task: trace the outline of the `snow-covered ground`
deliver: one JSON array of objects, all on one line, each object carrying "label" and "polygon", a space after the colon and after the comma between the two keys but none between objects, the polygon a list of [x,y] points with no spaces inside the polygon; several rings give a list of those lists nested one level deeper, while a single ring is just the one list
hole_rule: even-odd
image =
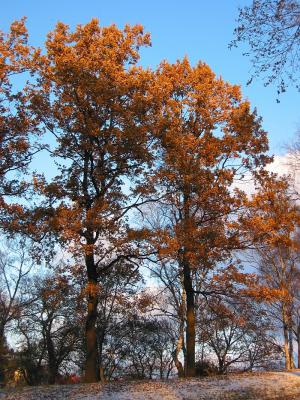
[{"label": "snow-covered ground", "polygon": [[98,384],[84,384],[59,386],[29,387],[14,389],[0,390],[0,399],[3,400],[222,400],[232,399],[237,400],[249,400],[253,399],[258,400],[274,399],[289,400],[300,399],[300,372],[290,373],[279,372],[276,373],[244,374],[210,378],[196,379],[177,379],[166,381],[146,381],[124,382],[116,382],[104,385]]}]

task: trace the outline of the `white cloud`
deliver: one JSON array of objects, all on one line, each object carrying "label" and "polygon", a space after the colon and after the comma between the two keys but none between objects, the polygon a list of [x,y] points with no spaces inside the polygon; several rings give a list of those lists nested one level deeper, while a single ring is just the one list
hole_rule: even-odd
[{"label": "white cloud", "polygon": [[[267,171],[272,172],[277,174],[281,177],[286,176],[290,176],[291,182],[294,186],[297,191],[300,192],[300,159],[298,163],[290,157],[289,153],[284,155],[275,155],[272,163],[268,164],[266,168]],[[254,194],[255,190],[254,181],[250,173],[246,174],[243,180],[236,181],[233,186],[233,188],[237,188],[243,191],[249,195]]]},{"label": "white cloud", "polygon": [[268,171],[273,172],[279,175],[280,176],[288,175],[291,173],[290,158],[288,154],[280,156],[281,155],[275,155],[274,158],[273,162],[269,164],[266,168]]}]

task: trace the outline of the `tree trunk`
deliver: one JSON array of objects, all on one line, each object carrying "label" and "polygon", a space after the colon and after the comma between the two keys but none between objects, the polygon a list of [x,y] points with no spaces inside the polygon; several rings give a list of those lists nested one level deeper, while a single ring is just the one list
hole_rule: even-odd
[{"label": "tree trunk", "polygon": [[104,372],[104,368],[101,366],[100,365],[99,372],[99,377],[101,382],[105,383],[106,381],[105,373]]},{"label": "tree trunk", "polygon": [[297,329],[297,342],[298,358],[298,369],[300,369],[300,324],[298,324]]},{"label": "tree trunk", "polygon": [[5,356],[5,341],[4,334],[1,330],[0,333],[0,388],[3,384],[4,386],[5,378],[5,372],[4,368]]},{"label": "tree trunk", "polygon": [[218,358],[218,370],[219,374],[224,374],[225,372],[225,357],[221,356],[219,357]]},{"label": "tree trunk", "polygon": [[289,353],[290,365],[290,369],[294,369],[295,367],[294,359],[293,342],[293,332],[292,327],[289,327],[289,333],[288,331],[289,337]]},{"label": "tree trunk", "polygon": [[97,310],[98,300],[98,292],[97,275],[96,266],[94,260],[94,256],[90,249],[85,258],[87,270],[88,280],[87,290],[88,302],[88,311],[87,315],[85,331],[86,337],[86,355],[85,376],[84,381],[87,383],[97,382],[99,380],[98,361],[97,333],[96,330]]},{"label": "tree trunk", "polygon": [[98,332],[97,338],[98,344],[97,342],[98,348],[98,356],[99,374],[99,378],[102,383],[106,382],[106,379],[104,371],[103,362],[103,348],[105,336],[105,332],[104,327],[101,327],[100,333],[98,328],[97,334]]},{"label": "tree trunk", "polygon": [[189,264],[187,260],[184,260],[183,264],[184,280],[184,287],[186,294],[186,377],[195,377],[195,339],[196,335],[195,328],[195,310],[194,291],[193,289],[191,272]]},{"label": "tree trunk", "polygon": [[283,321],[283,328],[284,344],[285,362],[285,368],[286,370],[290,370],[291,368],[290,358],[289,345],[288,328],[288,327],[285,321]]},{"label": "tree trunk", "polygon": [[46,342],[48,357],[48,383],[51,384],[55,384],[56,382],[58,372],[56,359],[54,346],[53,343],[50,330],[46,330]]},{"label": "tree trunk", "polygon": [[178,357],[182,349],[183,345],[183,339],[184,341],[183,334],[183,328],[182,323],[180,327],[180,332],[179,337],[177,341],[176,349],[174,353],[174,362],[178,372],[178,376],[179,378],[184,377],[184,370],[183,366]]}]

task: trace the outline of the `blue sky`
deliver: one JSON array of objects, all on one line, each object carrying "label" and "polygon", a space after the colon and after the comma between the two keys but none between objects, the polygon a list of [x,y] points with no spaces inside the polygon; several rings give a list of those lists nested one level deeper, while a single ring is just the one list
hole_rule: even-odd
[{"label": "blue sky", "polygon": [[124,0],[87,0],[83,1],[75,0],[16,0],[6,1],[2,0],[1,9],[0,29],[6,31],[13,20],[27,16],[27,24],[32,44],[42,46],[48,31],[53,29],[57,21],[62,21],[73,26],[79,23],[85,23],[93,17],[98,17],[102,26],[114,23],[121,27],[126,23],[141,23],[151,33],[152,41],[152,47],[142,51],[141,58],[142,65],[155,67],[163,58],[171,62],[187,55],[193,64],[200,60],[209,64],[216,74],[233,83],[241,85],[244,96],[249,99],[253,107],[257,107],[259,115],[263,117],[263,126],[269,133],[271,152],[277,154],[284,153],[283,145],[292,140],[296,130],[300,128],[300,95],[295,89],[290,88],[287,93],[280,97],[281,103],[276,104],[276,87],[272,86],[265,88],[259,79],[250,86],[245,86],[250,74],[251,65],[248,59],[242,55],[243,48],[228,50],[228,44],[232,38],[239,6],[249,4],[251,0],[187,0],[183,1],[175,0],[154,0],[150,1]]}]

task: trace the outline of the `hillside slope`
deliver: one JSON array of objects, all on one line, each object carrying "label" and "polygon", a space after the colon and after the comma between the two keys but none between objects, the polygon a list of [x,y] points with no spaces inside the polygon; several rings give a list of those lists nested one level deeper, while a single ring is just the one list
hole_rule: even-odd
[{"label": "hillside slope", "polygon": [[249,400],[253,399],[258,400],[271,400],[275,399],[288,400],[300,399],[300,372],[289,373],[279,372],[277,373],[244,374],[210,378],[181,380],[177,379],[166,381],[150,381],[116,382],[104,385],[98,384],[84,384],[59,386],[29,387],[14,389],[8,389],[0,391],[0,399],[3,400],[222,400]]}]

